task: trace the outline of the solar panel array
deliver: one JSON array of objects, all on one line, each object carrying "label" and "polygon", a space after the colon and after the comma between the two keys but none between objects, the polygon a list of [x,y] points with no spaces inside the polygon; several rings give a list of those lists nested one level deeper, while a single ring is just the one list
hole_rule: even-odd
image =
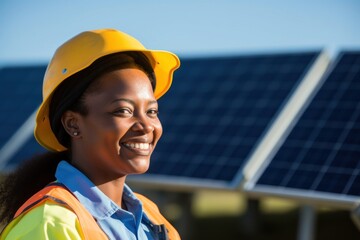
[{"label": "solar panel array", "polygon": [[273,120],[291,94],[319,56],[319,52],[306,52],[302,53],[257,55],[219,58],[202,58],[183,60],[181,68],[176,72],[171,90],[159,101],[160,115],[164,130],[163,136],[153,154],[151,165],[148,173],[131,179],[145,184],[154,182],[165,185],[172,183],[176,185],[220,185],[237,187],[242,177],[241,169],[262,136],[270,126]]},{"label": "solar panel array", "polygon": [[359,199],[360,193],[360,52],[343,52],[339,57],[329,74],[325,77],[322,85],[313,97],[294,127],[272,159],[268,159],[261,168],[262,170],[251,179],[246,187],[248,191],[253,192],[298,197],[323,199],[346,204],[350,204]]},{"label": "solar panel array", "polygon": [[[275,121],[301,83],[319,58],[320,52],[293,53],[183,59],[182,66],[175,76],[172,88],[160,101],[160,117],[163,123],[164,133],[153,155],[151,166],[147,174],[130,178],[134,183],[173,185],[223,187],[239,187],[243,177],[243,168]],[[360,79],[360,52],[346,52],[341,55],[315,95],[308,99],[308,105],[273,158],[269,158],[257,169],[255,175],[245,184],[246,192],[287,195],[298,197],[320,198],[354,202],[360,194],[360,155],[359,151],[360,139],[360,108],[359,103]],[[2,147],[14,133],[34,111],[41,102],[41,87],[45,66],[37,67],[10,67],[0,69],[1,88],[0,93],[4,100],[0,104],[1,115],[0,120],[0,147]],[[5,167],[11,168],[35,153],[44,151],[31,136],[12,157]]]}]

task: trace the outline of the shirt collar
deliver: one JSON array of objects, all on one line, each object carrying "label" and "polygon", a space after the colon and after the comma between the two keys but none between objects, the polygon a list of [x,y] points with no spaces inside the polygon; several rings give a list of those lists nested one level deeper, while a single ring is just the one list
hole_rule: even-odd
[{"label": "shirt collar", "polygon": [[[61,161],[58,166],[55,175],[57,181],[65,185],[78,199],[95,218],[99,219],[103,219],[109,217],[117,211],[125,211],[120,208],[108,197],[100,190],[80,171],[69,163],[65,161]],[[130,188],[125,184],[123,191],[123,199],[128,206],[132,208],[138,210],[135,212],[142,212],[142,208],[141,203],[136,197]]]}]

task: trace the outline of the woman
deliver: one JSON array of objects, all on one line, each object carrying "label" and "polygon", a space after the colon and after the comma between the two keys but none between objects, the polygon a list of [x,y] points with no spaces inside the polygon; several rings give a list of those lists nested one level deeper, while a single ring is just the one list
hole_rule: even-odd
[{"label": "woman", "polygon": [[158,116],[158,106],[157,101],[170,87],[174,70],[178,68],[180,64],[178,57],[170,52],[149,50],[131,36],[113,29],[103,29],[81,33],[58,48],[48,66],[43,82],[43,101],[38,110],[34,134],[39,143],[51,152],[33,159],[5,179],[1,188],[1,218],[7,226],[2,233],[0,239],[180,239],[179,235],[160,213],[156,205],[145,197],[132,192],[125,182],[127,175],[144,173],[148,169],[151,155],[162,133],[162,128]]}]

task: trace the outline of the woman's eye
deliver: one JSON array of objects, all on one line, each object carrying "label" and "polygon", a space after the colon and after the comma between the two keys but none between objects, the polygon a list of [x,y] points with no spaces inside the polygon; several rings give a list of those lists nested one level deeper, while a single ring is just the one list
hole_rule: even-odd
[{"label": "woman's eye", "polygon": [[130,109],[126,108],[121,108],[123,109],[118,109],[112,113],[115,115],[131,115],[132,113],[132,111]]},{"label": "woman's eye", "polygon": [[148,112],[148,115],[155,117],[159,114],[159,111],[156,109],[152,109],[148,110],[147,114]]}]

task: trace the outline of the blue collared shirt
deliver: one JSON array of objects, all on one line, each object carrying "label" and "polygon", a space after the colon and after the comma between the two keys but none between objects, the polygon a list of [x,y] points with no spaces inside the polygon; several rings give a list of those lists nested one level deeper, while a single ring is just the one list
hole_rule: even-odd
[{"label": "blue collared shirt", "polygon": [[116,204],[99,189],[81,172],[66,161],[61,161],[58,166],[55,174],[57,181],[65,185],[78,199],[81,203],[90,213],[94,217],[101,228],[110,239],[142,240],[153,239],[151,231],[149,231],[151,223],[147,217],[143,212],[142,204],[136,197],[130,188],[125,183],[123,191],[123,200],[127,208],[127,210],[122,209]]}]

